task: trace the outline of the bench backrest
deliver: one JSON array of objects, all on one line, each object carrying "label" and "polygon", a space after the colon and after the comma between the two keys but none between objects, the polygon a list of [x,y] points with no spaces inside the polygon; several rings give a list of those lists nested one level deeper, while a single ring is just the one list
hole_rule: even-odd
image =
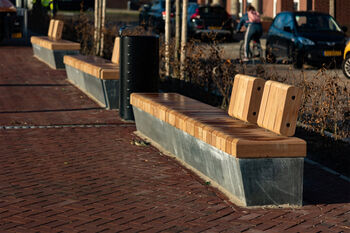
[{"label": "bench backrest", "polygon": [[246,122],[255,123],[257,122],[258,115],[262,97],[265,81],[266,80],[245,75],[238,74],[235,76],[228,112],[228,114],[233,117],[237,118]]},{"label": "bench backrest", "polygon": [[50,21],[48,32],[48,37],[52,37],[53,33],[53,31],[54,25],[56,20],[52,19]]},{"label": "bench backrest", "polygon": [[119,64],[120,54],[120,37],[116,37],[115,39],[113,51],[112,56],[112,60],[111,58],[112,63]]},{"label": "bench backrest", "polygon": [[60,40],[62,38],[62,34],[64,23],[63,21],[59,20],[50,20],[50,23],[48,31],[48,37],[49,37],[56,40]]},{"label": "bench backrest", "polygon": [[296,124],[298,113],[300,107],[302,96],[302,91],[300,88],[270,80],[271,81],[266,81],[261,102],[257,123],[259,126],[274,132],[286,136],[293,136],[295,132]]}]

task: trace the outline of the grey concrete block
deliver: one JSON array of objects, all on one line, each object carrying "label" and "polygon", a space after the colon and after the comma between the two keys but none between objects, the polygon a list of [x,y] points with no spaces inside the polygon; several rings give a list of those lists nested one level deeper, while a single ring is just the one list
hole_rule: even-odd
[{"label": "grey concrete block", "polygon": [[66,66],[67,78],[80,89],[92,97],[97,101],[103,106],[109,109],[119,109],[119,80],[102,80],[84,72],[67,65]]},{"label": "grey concrete block", "polygon": [[199,172],[213,180],[229,193],[233,195],[243,206],[282,205],[286,204],[293,205],[302,205],[303,169],[303,158],[267,158],[245,159],[238,159],[166,123],[135,107],[133,108],[137,130],[157,143],[165,149]]},{"label": "grey concrete block", "polygon": [[33,48],[33,52],[36,57],[43,62],[49,65],[51,68],[56,69],[64,69],[65,67],[64,63],[63,62],[63,57],[66,55],[72,55],[79,54],[79,50],[50,50],[46,48],[40,46],[36,44],[32,44]]}]

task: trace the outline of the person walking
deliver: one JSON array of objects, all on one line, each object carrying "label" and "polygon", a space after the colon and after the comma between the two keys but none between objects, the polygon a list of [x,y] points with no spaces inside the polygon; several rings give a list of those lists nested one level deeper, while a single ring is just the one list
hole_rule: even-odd
[{"label": "person walking", "polygon": [[244,56],[243,61],[248,61],[251,56],[250,43],[252,39],[258,43],[260,46],[260,38],[262,35],[263,29],[262,31],[262,26],[260,18],[260,14],[255,9],[252,5],[249,5],[247,9],[247,13],[243,15],[238,25],[237,26],[236,31],[239,32],[243,26],[243,24],[246,28],[246,30],[244,38]]}]

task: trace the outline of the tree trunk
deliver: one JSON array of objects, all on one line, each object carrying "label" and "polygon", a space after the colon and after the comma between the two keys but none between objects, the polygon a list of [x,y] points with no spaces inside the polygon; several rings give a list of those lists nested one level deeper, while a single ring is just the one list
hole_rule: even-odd
[{"label": "tree trunk", "polygon": [[174,55],[176,63],[178,62],[179,58],[180,40],[180,32],[181,34],[180,27],[180,0],[176,0],[176,6],[175,4],[176,9],[176,13],[175,20],[176,24],[175,29],[175,53]]},{"label": "tree trunk", "polygon": [[261,11],[260,0],[253,0],[252,2],[252,6],[254,6],[256,10],[257,11],[261,13]]},{"label": "tree trunk", "polygon": [[232,0],[231,3],[231,15],[233,15],[237,17],[239,16],[239,10],[240,12],[239,5],[239,1],[237,0]]},{"label": "tree trunk", "polygon": [[222,7],[222,3],[221,0],[213,0],[212,3],[214,5],[221,5]]},{"label": "tree trunk", "polygon": [[171,29],[170,20],[171,0],[166,0],[166,4],[165,8],[166,12],[165,25],[165,64],[166,76],[169,77],[170,75],[170,54],[169,52],[170,36]]},{"label": "tree trunk", "polygon": [[180,79],[183,80],[184,80],[185,76],[185,69],[186,53],[187,35],[187,12],[188,0],[183,0],[182,19],[182,26],[181,45],[181,50],[180,65],[180,69],[181,75]]},{"label": "tree trunk", "polygon": [[95,55],[99,54],[99,50],[100,46],[99,42],[100,42],[100,8],[100,1],[102,0],[95,0],[94,20],[94,24],[95,28],[94,35],[95,51]]},{"label": "tree trunk", "polygon": [[100,35],[100,54],[98,54],[102,57],[103,56],[104,44],[104,38],[105,22],[106,5],[106,0],[102,0],[101,3],[101,18]]},{"label": "tree trunk", "polygon": [[329,0],[329,13],[332,17],[336,18],[335,11],[335,0]]}]

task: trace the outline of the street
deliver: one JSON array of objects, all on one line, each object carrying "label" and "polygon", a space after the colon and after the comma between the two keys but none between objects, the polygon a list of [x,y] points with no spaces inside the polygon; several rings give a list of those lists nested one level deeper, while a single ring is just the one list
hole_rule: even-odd
[{"label": "street", "polygon": [[[304,64],[304,68],[300,70],[294,68],[292,64],[279,64],[283,62],[279,61],[275,64],[271,64],[265,63],[260,67],[263,67],[264,71],[269,74],[274,75],[278,74],[281,77],[287,78],[291,78],[300,77],[305,75],[305,77],[313,77],[319,72],[319,68],[313,67]],[[240,42],[227,43],[223,43],[218,45],[222,48],[223,53],[222,55],[223,59],[232,59],[234,60],[239,58],[239,50]],[[340,68],[335,69],[331,69],[326,71],[325,70],[326,74],[339,76],[340,80],[344,82],[346,86],[350,86],[350,79],[347,79]],[[256,75],[257,73],[257,69],[256,65],[248,63],[240,68],[245,69],[247,74]],[[261,39],[261,43],[263,51],[265,50],[266,39]],[[258,61],[256,64],[259,64]]]}]

